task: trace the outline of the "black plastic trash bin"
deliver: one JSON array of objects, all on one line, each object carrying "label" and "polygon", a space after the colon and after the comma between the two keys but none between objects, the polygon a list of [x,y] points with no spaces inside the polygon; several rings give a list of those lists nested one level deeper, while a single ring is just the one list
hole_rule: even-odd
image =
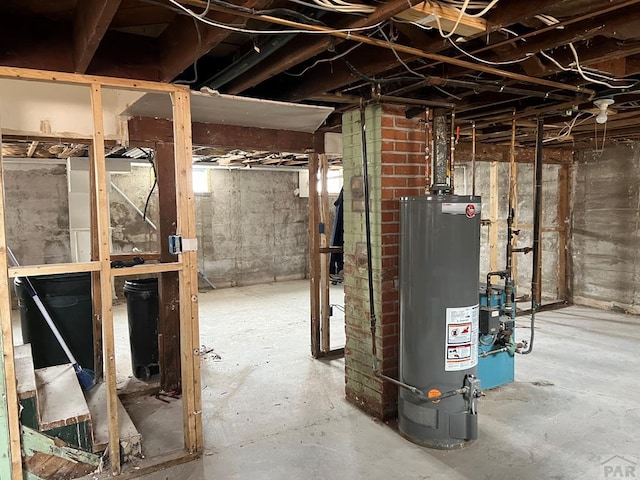
[{"label": "black plastic trash bin", "polygon": [[[92,316],[91,273],[71,273],[65,274],[29,277],[37,293],[79,364],[86,369],[94,370],[94,350]],[[35,369],[70,363],[20,278],[15,278],[14,285],[20,311],[22,334],[24,343],[31,343]]]},{"label": "black plastic trash bin", "polygon": [[159,312],[158,281],[157,277],[144,279],[126,280],[124,286],[124,292],[127,299],[127,309],[131,355],[132,370],[137,379],[149,380],[152,375],[159,373],[158,355],[158,324]]}]

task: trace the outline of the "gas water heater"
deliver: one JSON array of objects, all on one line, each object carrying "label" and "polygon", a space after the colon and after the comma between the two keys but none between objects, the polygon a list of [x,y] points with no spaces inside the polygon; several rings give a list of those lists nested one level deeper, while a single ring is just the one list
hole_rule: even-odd
[{"label": "gas water heater", "polygon": [[480,394],[480,385],[476,375],[478,359],[479,317],[479,274],[481,197],[440,194],[400,198],[400,264],[399,279],[400,301],[400,348],[399,381],[417,388],[413,390],[400,388],[398,401],[399,431],[414,443],[437,448],[448,449],[462,447],[467,441],[477,439],[477,398]]}]

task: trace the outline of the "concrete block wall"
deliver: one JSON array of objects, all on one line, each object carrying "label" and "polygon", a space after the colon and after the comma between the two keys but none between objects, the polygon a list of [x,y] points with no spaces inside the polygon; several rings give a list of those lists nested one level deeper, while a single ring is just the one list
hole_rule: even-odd
[{"label": "concrete block wall", "polygon": [[[397,377],[399,332],[398,276],[399,216],[399,197],[423,194],[425,190],[425,164],[424,123],[417,118],[406,120],[403,108],[385,105],[371,105],[366,108],[366,129],[370,196],[372,273],[374,288],[374,303],[377,320],[376,340],[377,348],[377,362],[380,370],[387,375]],[[347,399],[370,414],[382,419],[394,416],[397,409],[397,388],[375,376],[372,367],[366,239],[365,235],[364,194],[362,179],[362,145],[360,111],[356,110],[343,114],[343,130],[345,202],[344,234],[345,238],[345,279],[346,331],[345,366]]]},{"label": "concrete block wall", "polygon": [[3,165],[5,193],[5,217],[7,242],[22,265],[53,263],[65,263],[71,260],[69,225],[69,216],[66,166],[62,164],[45,164],[27,163],[17,164],[7,163]]},{"label": "concrete block wall", "polygon": [[[548,302],[558,300],[560,291],[558,265],[560,253],[559,249],[560,221],[558,217],[559,184],[561,164],[543,164],[542,230],[542,289],[543,301]],[[518,201],[516,211],[516,219],[521,232],[517,239],[517,247],[532,246],[533,239],[532,234],[534,199],[534,172],[533,165],[529,163],[517,163]],[[498,198],[499,206],[498,217],[499,221],[498,240],[498,268],[504,268],[505,264],[507,234],[506,223],[508,211],[509,177],[509,164],[501,161],[498,165]],[[490,219],[490,162],[476,162],[476,195],[482,196],[482,219]],[[513,258],[516,269],[517,296],[529,296],[531,291],[532,261],[532,253],[526,255],[518,254]],[[456,194],[467,195],[472,194],[472,169],[471,162],[458,160],[456,164],[455,187]],[[489,266],[489,226],[481,226],[480,282],[485,282]]]},{"label": "concrete block wall", "polygon": [[[109,196],[112,236],[112,253],[131,253],[134,248],[142,252],[157,251],[159,247],[159,239],[158,232],[152,228],[134,208],[112,187],[109,192]],[[144,212],[146,200],[154,183],[154,178],[152,168],[132,165],[130,173],[120,174],[111,174],[111,180],[140,210]],[[150,197],[146,215],[157,227],[159,222],[158,201],[158,191],[156,187]]]},{"label": "concrete block wall", "polygon": [[196,218],[199,243],[199,267],[216,286],[227,287],[307,278],[309,268],[308,245],[308,198],[301,198],[294,192],[298,187],[298,172],[286,171],[273,171],[209,170],[210,193],[196,193]]},{"label": "concrete block wall", "polygon": [[640,278],[640,182],[640,142],[608,147],[603,151],[589,150],[578,152],[572,170],[572,223],[571,227],[572,233],[570,246],[572,265],[570,297],[574,303],[608,309],[621,310],[640,315],[640,292],[637,286]]}]

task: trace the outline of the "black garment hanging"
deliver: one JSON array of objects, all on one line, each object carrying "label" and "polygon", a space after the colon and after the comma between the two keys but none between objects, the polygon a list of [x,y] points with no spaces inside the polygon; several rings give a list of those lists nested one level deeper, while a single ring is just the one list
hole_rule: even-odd
[{"label": "black garment hanging", "polygon": [[[334,203],[336,210],[330,246],[335,247],[343,247],[344,243],[344,238],[343,231],[344,227],[343,212],[343,188],[342,188],[338,197]],[[343,261],[343,253],[330,253],[330,262],[329,273],[332,275],[338,275],[343,269],[344,264]]]}]

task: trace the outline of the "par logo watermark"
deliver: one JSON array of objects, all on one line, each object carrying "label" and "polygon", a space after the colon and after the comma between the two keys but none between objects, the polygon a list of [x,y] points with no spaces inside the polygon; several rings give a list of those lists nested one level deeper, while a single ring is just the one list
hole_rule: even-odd
[{"label": "par logo watermark", "polygon": [[601,463],[601,470],[604,479],[633,479],[640,478],[640,469],[634,459],[619,455],[614,455]]}]

